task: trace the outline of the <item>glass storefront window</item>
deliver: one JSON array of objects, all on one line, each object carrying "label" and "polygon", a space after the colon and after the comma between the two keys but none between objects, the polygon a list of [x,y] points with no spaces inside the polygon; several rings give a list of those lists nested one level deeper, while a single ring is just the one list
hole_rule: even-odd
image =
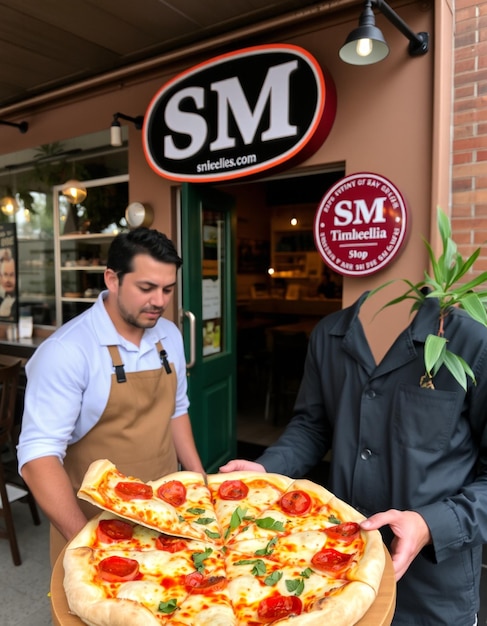
[{"label": "glass storefront window", "polygon": [[[62,324],[56,304],[62,296],[56,288],[55,240],[53,188],[74,177],[84,182],[121,176],[127,176],[122,195],[124,203],[128,198],[128,152],[126,143],[120,148],[110,148],[108,130],[89,135],[0,156],[0,198],[10,196],[16,199],[15,211],[11,214],[0,213],[0,223],[16,223],[18,245],[18,267],[19,309],[20,315],[32,315],[35,324],[54,326]],[[114,223],[110,184],[105,190],[101,184],[83,204],[76,209],[78,222],[99,232]],[[60,215],[66,215],[71,206],[62,198],[60,205]]]}]

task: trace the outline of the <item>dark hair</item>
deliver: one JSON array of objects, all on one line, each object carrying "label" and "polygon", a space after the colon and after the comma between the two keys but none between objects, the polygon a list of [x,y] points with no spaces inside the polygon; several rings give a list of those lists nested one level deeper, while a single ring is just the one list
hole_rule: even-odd
[{"label": "dark hair", "polygon": [[118,275],[120,283],[124,275],[133,271],[133,257],[139,254],[145,254],[150,256],[160,262],[176,265],[176,269],[180,268],[182,264],[182,260],[179,256],[171,240],[164,234],[154,229],[142,228],[137,228],[128,232],[117,235],[111,244],[108,252],[107,263],[107,268],[111,269]]}]

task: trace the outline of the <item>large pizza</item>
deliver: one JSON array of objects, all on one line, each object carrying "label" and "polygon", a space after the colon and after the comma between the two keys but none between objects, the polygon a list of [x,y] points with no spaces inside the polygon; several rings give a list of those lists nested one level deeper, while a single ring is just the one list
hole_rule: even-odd
[{"label": "large pizza", "polygon": [[362,531],[359,525],[364,517],[324,488],[308,480],[294,480],[279,474],[244,472],[209,475],[205,481],[201,475],[193,472],[178,472],[147,483],[121,474],[111,462],[99,459],[90,466],[77,495],[102,509],[69,544],[64,555],[64,587],[70,611],[92,626],[256,626],[262,624],[285,626],[351,626],[361,618],[374,601],[381,581],[385,560],[383,543],[378,531]]}]

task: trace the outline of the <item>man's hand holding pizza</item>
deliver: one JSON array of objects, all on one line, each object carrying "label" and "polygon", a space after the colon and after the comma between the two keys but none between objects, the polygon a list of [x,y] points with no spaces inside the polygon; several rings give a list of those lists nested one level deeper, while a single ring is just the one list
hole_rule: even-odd
[{"label": "man's hand holding pizza", "polygon": [[391,544],[391,556],[397,581],[404,575],[411,563],[425,545],[429,544],[432,540],[429,528],[421,515],[413,511],[401,511],[393,509],[387,511],[378,513],[373,515],[363,522],[360,526],[365,530],[372,530],[379,529],[388,524],[395,536]]}]

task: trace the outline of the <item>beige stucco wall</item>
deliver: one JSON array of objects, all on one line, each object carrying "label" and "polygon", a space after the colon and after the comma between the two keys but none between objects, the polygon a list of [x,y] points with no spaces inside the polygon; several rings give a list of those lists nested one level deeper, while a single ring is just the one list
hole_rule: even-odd
[{"label": "beige stucco wall", "polygon": [[[391,49],[389,57],[377,65],[358,67],[344,64],[338,57],[338,51],[350,30],[357,27],[360,3],[338,14],[325,11],[310,22],[301,23],[294,34],[287,29],[226,46],[226,50],[264,42],[281,42],[299,45],[310,51],[331,74],[336,84],[338,100],[336,121],[326,142],[300,169],[316,168],[335,163],[345,164],[346,172],[371,171],[389,178],[403,192],[410,209],[410,232],[402,253],[387,269],[369,277],[344,279],[344,305],[350,304],[362,292],[399,276],[419,281],[428,261],[421,239],[431,235],[431,218],[437,204],[448,203],[449,175],[448,155],[451,70],[451,12],[447,3],[436,0],[436,6],[416,3],[390,3],[414,31],[429,31],[432,37],[431,50],[425,57],[412,58],[407,55],[407,40],[381,15],[377,15],[377,24],[382,29]],[[108,146],[110,125],[113,113],[121,111],[129,115],[142,114],[159,88],[177,72],[217,53],[215,49],[205,55],[201,53],[164,69],[151,67],[149,72],[118,79],[113,76],[103,84],[65,98],[62,92],[58,101],[49,102],[35,101],[19,110],[16,120],[27,119],[30,125],[29,132],[23,135],[8,127],[0,127],[0,154],[7,153],[106,129]],[[157,176],[145,161],[139,132],[129,123],[129,144],[130,199],[150,203],[155,211],[154,227],[175,236],[174,204],[171,193],[174,184]],[[380,353],[407,322],[409,307],[400,307],[390,315],[369,322],[372,313],[402,288],[392,287],[375,297],[365,319],[374,350]]]}]

